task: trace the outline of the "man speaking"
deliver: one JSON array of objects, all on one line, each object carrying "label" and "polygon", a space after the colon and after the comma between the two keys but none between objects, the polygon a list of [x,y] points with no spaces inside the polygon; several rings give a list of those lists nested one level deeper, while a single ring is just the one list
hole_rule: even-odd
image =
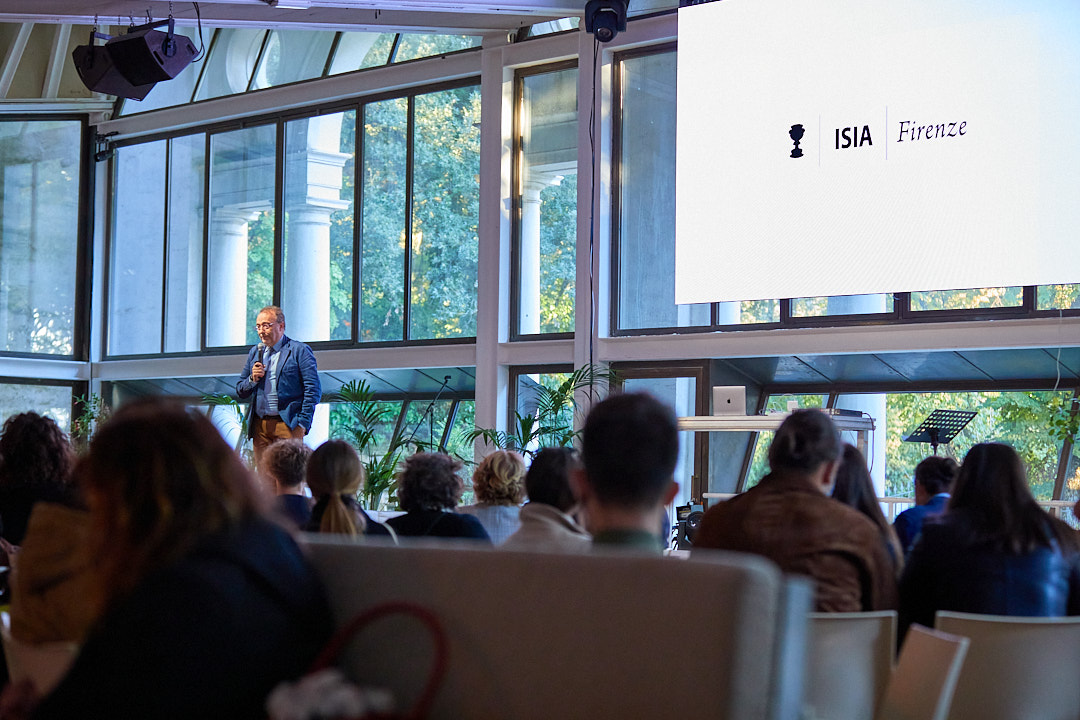
[{"label": "man speaking", "polygon": [[321,398],[321,388],[315,356],[309,346],[285,336],[285,319],[283,311],[278,306],[268,306],[261,309],[257,316],[255,328],[261,341],[249,351],[245,366],[236,385],[237,392],[240,398],[252,397],[252,409],[249,415],[248,432],[253,441],[255,461],[257,465],[266,447],[277,438],[302,438],[310,429],[315,408]]}]

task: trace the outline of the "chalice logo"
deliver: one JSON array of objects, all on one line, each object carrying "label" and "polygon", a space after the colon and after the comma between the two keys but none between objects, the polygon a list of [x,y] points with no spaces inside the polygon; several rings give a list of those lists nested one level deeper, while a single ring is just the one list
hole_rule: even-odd
[{"label": "chalice logo", "polygon": [[802,124],[795,124],[790,127],[789,133],[789,137],[793,140],[794,146],[790,154],[790,158],[798,158],[803,156],[803,152],[800,146],[800,141],[804,135],[805,131]]}]

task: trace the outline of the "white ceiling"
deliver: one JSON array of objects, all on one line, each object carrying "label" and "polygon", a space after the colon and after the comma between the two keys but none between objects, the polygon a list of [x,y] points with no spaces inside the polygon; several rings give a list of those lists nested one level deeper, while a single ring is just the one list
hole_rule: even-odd
[{"label": "white ceiling", "polygon": [[[264,0],[215,0],[197,3],[203,24],[212,27],[232,27],[245,26],[388,31],[406,29],[416,32],[456,32],[475,34],[511,31],[526,25],[583,14],[584,0],[277,0],[280,6],[272,7]],[[95,21],[104,26],[146,23],[148,15],[155,20],[167,18],[171,13],[181,25],[194,25],[196,20],[195,3],[154,0],[0,0],[0,23],[39,23],[93,25]],[[659,5],[676,6],[678,1],[632,0],[631,15]]]}]

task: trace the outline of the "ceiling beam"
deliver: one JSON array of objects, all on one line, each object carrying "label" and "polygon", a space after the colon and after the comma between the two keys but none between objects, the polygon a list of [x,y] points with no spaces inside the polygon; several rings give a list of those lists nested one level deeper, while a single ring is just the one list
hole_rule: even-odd
[{"label": "ceiling beam", "polygon": [[33,27],[33,23],[28,22],[21,25],[15,40],[4,55],[0,71],[0,98],[6,97],[13,81],[17,68],[30,38]]}]

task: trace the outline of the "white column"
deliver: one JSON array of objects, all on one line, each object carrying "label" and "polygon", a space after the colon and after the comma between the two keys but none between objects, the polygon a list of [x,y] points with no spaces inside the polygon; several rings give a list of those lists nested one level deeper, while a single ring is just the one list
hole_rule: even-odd
[{"label": "white column", "polygon": [[540,245],[541,223],[541,192],[550,183],[546,180],[532,177],[523,185],[521,223],[519,237],[519,308],[518,326],[520,334],[538,334],[540,330]]},{"label": "white column", "polygon": [[258,217],[258,212],[247,208],[222,207],[212,211],[210,254],[208,265],[207,292],[212,304],[207,313],[207,342],[210,347],[237,345],[244,345],[246,337],[246,325],[254,319],[247,317],[246,301],[248,266],[248,223]]},{"label": "white column", "polygon": [[284,234],[285,246],[281,306],[285,312],[288,335],[304,342],[330,340],[330,239],[331,217],[334,212],[349,207],[350,202],[341,198],[343,183],[343,168],[350,155],[340,152],[342,116],[339,112],[307,119],[300,123],[290,124],[286,139],[285,217],[287,224]]},{"label": "white column", "polygon": [[286,309],[287,334],[304,342],[330,340],[330,216],[334,209],[314,204],[299,204],[288,209],[287,248],[286,252],[287,262],[283,276],[282,307]]}]

